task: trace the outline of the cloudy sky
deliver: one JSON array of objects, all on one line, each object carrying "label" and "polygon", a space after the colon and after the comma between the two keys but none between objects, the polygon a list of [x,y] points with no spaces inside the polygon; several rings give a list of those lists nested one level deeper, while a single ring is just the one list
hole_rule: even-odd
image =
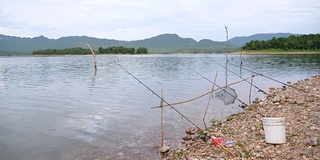
[{"label": "cloudy sky", "polygon": [[299,34],[320,33],[320,0],[0,0],[0,34],[24,37],[32,37],[43,35],[49,38],[59,38],[65,36],[80,36],[84,35],[93,37],[123,40],[135,40],[148,38],[165,33],[175,33],[182,37],[196,39],[194,40],[208,39],[221,41],[225,40],[225,33],[224,24],[228,26],[229,34],[230,38],[237,36],[247,36],[258,33],[268,33],[287,32]]}]

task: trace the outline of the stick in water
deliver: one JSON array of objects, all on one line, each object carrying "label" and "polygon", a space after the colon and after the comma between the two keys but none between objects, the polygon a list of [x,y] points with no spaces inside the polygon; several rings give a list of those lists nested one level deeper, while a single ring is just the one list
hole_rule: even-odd
[{"label": "stick in water", "polygon": [[94,65],[95,71],[97,68],[96,61],[96,57],[94,52],[90,45],[88,43],[87,45],[91,51],[94,58]]}]

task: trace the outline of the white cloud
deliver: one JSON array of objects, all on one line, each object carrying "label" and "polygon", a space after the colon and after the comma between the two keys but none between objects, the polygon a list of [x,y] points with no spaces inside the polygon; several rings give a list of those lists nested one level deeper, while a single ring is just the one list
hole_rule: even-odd
[{"label": "white cloud", "polygon": [[165,0],[160,1],[152,0],[92,0],[88,1],[82,0],[31,0],[27,1],[21,0],[2,0],[0,8],[0,33],[3,34],[21,36],[30,36],[32,37],[42,35],[52,38],[58,38],[63,36],[78,35],[84,35],[103,38],[130,40],[143,39],[165,33],[176,33],[183,37],[193,38],[199,40],[205,38],[215,40],[225,40],[224,23],[229,27],[230,37],[248,35],[259,33],[281,32],[304,33],[319,33],[320,19],[320,1],[316,0],[308,0],[304,1],[296,0],[286,0],[280,1],[274,0],[264,1],[252,0],[248,1],[244,0],[235,1],[229,0],[222,1],[214,0],[177,0],[173,1]]}]

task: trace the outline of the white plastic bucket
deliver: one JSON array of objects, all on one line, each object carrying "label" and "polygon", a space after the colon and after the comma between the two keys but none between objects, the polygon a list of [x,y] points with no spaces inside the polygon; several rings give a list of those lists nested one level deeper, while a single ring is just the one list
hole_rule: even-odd
[{"label": "white plastic bucket", "polygon": [[281,144],[286,142],[285,129],[285,119],[284,117],[272,118],[265,117],[264,119],[263,117],[263,126],[265,133],[265,139],[267,143],[276,144]]}]

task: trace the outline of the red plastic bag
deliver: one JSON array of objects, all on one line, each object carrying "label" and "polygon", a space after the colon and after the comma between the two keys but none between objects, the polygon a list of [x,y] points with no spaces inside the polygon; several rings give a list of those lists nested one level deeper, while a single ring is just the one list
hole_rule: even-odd
[{"label": "red plastic bag", "polygon": [[215,146],[219,146],[224,144],[225,140],[223,138],[219,138],[212,136],[211,137],[212,142]]}]

